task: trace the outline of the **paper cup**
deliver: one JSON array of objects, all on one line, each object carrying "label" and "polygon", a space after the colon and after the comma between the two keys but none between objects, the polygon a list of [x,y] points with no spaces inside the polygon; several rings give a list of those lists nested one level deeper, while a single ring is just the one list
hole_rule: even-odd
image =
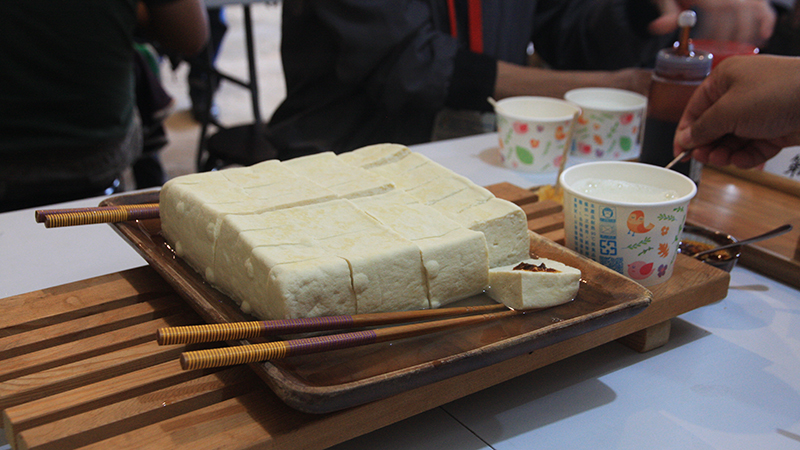
[{"label": "paper cup", "polygon": [[637,93],[613,88],[582,88],[571,90],[565,94],[565,99],[581,107],[582,113],[577,122],[571,151],[571,155],[581,158],[596,160],[616,160],[633,159],[639,156],[643,134],[643,119],[646,110],[647,98]]},{"label": "paper cup", "polygon": [[559,168],[563,155],[569,129],[575,115],[580,113],[580,108],[564,100],[545,97],[510,97],[497,102],[496,112],[500,155],[506,167],[525,172],[556,172]]},{"label": "paper cup", "polygon": [[[567,247],[580,253],[646,286],[651,286],[668,280],[672,274],[689,203],[696,193],[696,185],[691,179],[677,172],[648,164],[631,162],[610,161],[583,163],[566,169],[559,178],[564,194],[565,233]],[[613,186],[605,181],[599,184],[620,195],[616,198],[612,198],[601,192],[594,191],[587,194],[582,184],[589,180],[613,180]],[[662,193],[667,190],[673,191],[674,196],[668,200]]]}]

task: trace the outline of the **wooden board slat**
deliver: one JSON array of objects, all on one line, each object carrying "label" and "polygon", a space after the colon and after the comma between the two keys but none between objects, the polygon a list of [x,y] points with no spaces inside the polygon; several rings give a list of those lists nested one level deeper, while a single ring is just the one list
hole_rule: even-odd
[{"label": "wooden board slat", "polygon": [[239,366],[182,382],[179,390],[171,386],[135,397],[112,403],[87,411],[43,424],[37,427],[19,432],[16,445],[24,449],[52,450],[81,447],[134,430],[222,402],[234,397],[248,393],[261,387],[258,377],[246,366]]},{"label": "wooden board slat", "polygon": [[160,347],[154,342],[148,342],[101,355],[14,378],[0,383],[0,409],[5,409],[9,407],[49,396],[85,385],[117,376],[148,366],[177,359],[182,351],[199,347],[195,345],[173,347]]},{"label": "wooden board slat", "polygon": [[160,318],[168,315],[186,311],[184,306],[168,298],[158,298],[153,300],[146,301],[51,325],[16,334],[0,339],[0,359],[5,360],[22,354],[26,354],[71,341],[77,341],[101,334]]},{"label": "wooden board slat", "polygon": [[4,411],[4,424],[7,437],[11,437],[27,429],[69,417],[132,398],[146,395],[163,388],[171,387],[215,372],[219,369],[208,369],[193,371],[184,371],[176,360],[170,360],[163,363],[132,371],[116,377],[90,384],[11,407]]},{"label": "wooden board slat", "polygon": [[4,337],[98,313],[156,298],[174,292],[159,275],[139,269],[131,270],[34,292],[10,297],[3,300],[3,313],[0,317],[0,337]]}]

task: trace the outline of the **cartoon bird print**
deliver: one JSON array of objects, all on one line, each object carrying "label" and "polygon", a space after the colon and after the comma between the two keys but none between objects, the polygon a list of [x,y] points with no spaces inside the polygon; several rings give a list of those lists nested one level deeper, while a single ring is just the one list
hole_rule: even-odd
[{"label": "cartoon bird print", "polygon": [[637,280],[642,280],[648,277],[653,273],[654,263],[646,263],[642,261],[636,261],[636,262],[629,264],[627,270],[628,274],[632,279]]},{"label": "cartoon bird print", "polygon": [[644,225],[644,215],[643,211],[639,210],[634,210],[629,216],[627,220],[627,225],[629,229],[631,234],[634,235],[637,233],[646,233],[654,227],[653,223],[647,224],[649,225]]}]

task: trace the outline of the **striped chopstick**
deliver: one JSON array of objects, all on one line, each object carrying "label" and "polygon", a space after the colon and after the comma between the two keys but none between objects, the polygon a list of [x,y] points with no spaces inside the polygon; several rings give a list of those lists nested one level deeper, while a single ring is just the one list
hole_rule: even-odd
[{"label": "striped chopstick", "polygon": [[167,327],[157,330],[157,342],[161,345],[184,344],[235,340],[270,336],[375,326],[449,317],[461,315],[502,311],[508,309],[504,304],[487,305],[382,313],[378,313],[278,320],[241,322],[172,327]]},{"label": "striped chopstick", "polygon": [[148,203],[146,204],[107,206],[78,208],[40,210],[35,211],[35,219],[37,223],[44,223],[46,228],[103,223],[114,223],[118,222],[159,218],[159,203]]},{"label": "striped chopstick", "polygon": [[508,310],[500,312],[476,315],[362,331],[284,341],[183,352],[180,358],[181,367],[185,370],[190,370],[250,363],[353,347],[422,335],[459,327],[463,327],[525,313],[517,310]]}]

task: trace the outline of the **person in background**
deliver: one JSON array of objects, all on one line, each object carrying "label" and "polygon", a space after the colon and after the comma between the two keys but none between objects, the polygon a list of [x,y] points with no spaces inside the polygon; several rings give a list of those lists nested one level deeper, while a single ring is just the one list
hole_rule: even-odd
[{"label": "person in background", "polygon": [[[205,122],[207,113],[212,118],[217,119],[219,115],[219,106],[213,102],[213,95],[219,86],[219,79],[211,73],[222,45],[223,40],[228,28],[224,7],[207,8],[209,22],[210,38],[205,50],[199,54],[187,59],[190,69],[187,76],[192,116],[197,122]],[[211,106],[207,104],[212,99]]]},{"label": "person in background", "polygon": [[0,2],[0,14],[6,22],[0,31],[0,175],[0,210],[18,209],[103,194],[112,191],[120,175],[141,153],[142,142],[140,121],[135,108],[134,79],[134,31],[140,24],[151,39],[163,46],[188,54],[199,53],[208,39],[208,27],[202,0],[109,0],[101,2],[26,0]]},{"label": "person in background", "polygon": [[690,99],[678,124],[674,141],[674,152],[677,157],[685,150],[691,150],[691,157],[701,162],[718,166],[733,165],[744,169],[758,166],[779,153],[782,148],[800,144],[800,57],[760,55],[756,57],[740,56],[727,58],[715,68]]},{"label": "person in background", "polygon": [[[559,97],[574,87],[605,86],[647,93],[651,72],[637,68],[651,64],[658,50],[673,42],[677,16],[688,3],[665,0],[511,0],[500,2],[481,2],[477,0],[408,0],[392,2],[287,0],[283,2],[282,59],[288,95],[267,124],[267,138],[277,149],[281,159],[325,151],[343,152],[378,142],[395,142],[412,145],[440,137],[451,137],[490,131],[493,124],[487,97],[501,98],[518,95],[537,95]],[[776,14],[765,0],[699,0],[691,3],[704,8],[705,16],[728,27],[707,27],[707,37],[745,37],[761,42],[769,38]],[[531,52],[546,64],[544,68],[529,66]]]}]

